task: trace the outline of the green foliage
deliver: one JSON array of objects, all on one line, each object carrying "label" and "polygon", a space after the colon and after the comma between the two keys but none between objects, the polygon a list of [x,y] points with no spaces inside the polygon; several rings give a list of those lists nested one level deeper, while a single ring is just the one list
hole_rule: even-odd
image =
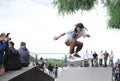
[{"label": "green foliage", "polygon": [[108,15],[108,28],[115,29],[120,29],[120,0],[54,0],[53,3],[56,7],[57,5],[58,10],[60,15],[71,14],[73,14],[80,10],[84,11],[88,11],[92,9],[96,3],[97,4],[99,2],[103,2],[101,3],[105,4],[105,6],[108,12],[107,11]]},{"label": "green foliage", "polygon": [[30,55],[29,59],[31,62],[35,62],[36,58],[34,58],[34,57]]},{"label": "green foliage", "polygon": [[[107,0],[107,2],[105,4],[106,8],[107,7],[109,19],[108,17],[108,27],[114,29],[120,29],[120,0]],[[108,1],[109,1],[109,2],[108,3]]]},{"label": "green foliage", "polygon": [[48,59],[47,65],[47,67],[49,63],[53,64],[54,66],[56,64],[60,67],[62,67],[63,63],[63,60],[59,59]]},{"label": "green foliage", "polygon": [[59,13],[60,14],[64,15],[67,14],[71,14],[75,13],[79,10],[87,10],[85,11],[91,10],[94,6],[95,3],[97,3],[97,0],[54,0],[53,3],[56,7],[57,6]]},{"label": "green foliage", "polygon": [[[57,64],[58,64],[59,67],[62,67],[63,63],[63,60],[59,59],[47,59],[48,61],[47,63],[46,61],[47,67],[49,63],[50,65],[50,63],[54,65]],[[36,62],[36,58],[30,55],[30,58],[29,58],[31,62]],[[45,58],[44,60],[46,60]],[[37,60],[38,60],[38,59],[37,58]]]}]

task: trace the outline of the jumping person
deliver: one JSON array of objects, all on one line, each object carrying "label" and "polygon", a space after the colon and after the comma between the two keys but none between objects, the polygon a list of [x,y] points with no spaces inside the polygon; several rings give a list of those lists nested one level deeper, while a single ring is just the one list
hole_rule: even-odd
[{"label": "jumping person", "polygon": [[[68,38],[67,36],[65,43],[67,46],[70,46],[69,54],[69,58],[73,58],[73,60],[75,56],[76,57],[80,57],[81,56],[77,54],[82,48],[83,47],[83,43],[79,41],[77,41],[77,39],[83,36],[85,38],[86,37],[90,37],[90,35],[86,33],[86,29],[87,30],[82,23],[79,23],[75,25],[75,28],[67,32],[61,34],[61,35],[54,37],[54,40],[57,40],[61,37],[67,34],[68,34]],[[77,46],[76,50],[74,51],[75,46]],[[74,57],[73,57],[73,56],[74,56]]]}]

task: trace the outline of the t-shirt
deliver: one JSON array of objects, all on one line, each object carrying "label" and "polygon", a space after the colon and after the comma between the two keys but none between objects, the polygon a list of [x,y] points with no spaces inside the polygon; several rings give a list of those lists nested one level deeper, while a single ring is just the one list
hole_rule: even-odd
[{"label": "t-shirt", "polygon": [[86,35],[87,34],[84,28],[80,31],[82,32],[74,32],[74,29],[71,30],[65,33],[66,34],[68,35],[66,39],[66,41],[71,40],[76,40],[82,36]]},{"label": "t-shirt", "polygon": [[91,59],[93,59],[93,55],[92,54],[88,54],[88,58]]},{"label": "t-shirt", "polygon": [[109,54],[108,53],[104,53],[104,58],[107,59]]},{"label": "t-shirt", "polygon": [[84,59],[88,59],[88,55],[90,54],[86,53],[85,53],[83,57]]},{"label": "t-shirt", "polygon": [[103,53],[99,53],[98,56],[99,59],[103,59],[104,58],[104,54]]},{"label": "t-shirt", "polygon": [[110,54],[109,55],[110,59],[112,60],[114,56],[114,54],[112,53]]},{"label": "t-shirt", "polygon": [[43,69],[44,68],[44,64],[46,64],[42,61],[40,61],[37,63],[40,69]]},{"label": "t-shirt", "polygon": [[98,56],[95,52],[93,55],[94,60],[95,59],[97,59],[97,55]]}]

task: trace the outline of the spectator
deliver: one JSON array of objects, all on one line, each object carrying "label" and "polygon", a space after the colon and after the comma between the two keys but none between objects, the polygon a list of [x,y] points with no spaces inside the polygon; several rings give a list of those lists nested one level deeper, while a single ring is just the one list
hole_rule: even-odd
[{"label": "spectator", "polygon": [[46,70],[46,65],[42,57],[40,59],[36,64],[39,69],[40,67],[40,71],[41,69],[44,73]]},{"label": "spectator", "polygon": [[48,66],[49,75],[52,75],[54,68],[54,66],[50,63]]},{"label": "spectator", "polygon": [[118,63],[115,63],[115,67],[113,68],[114,78],[115,76],[115,81],[119,81],[120,79],[120,68]]},{"label": "spectator", "polygon": [[3,63],[4,59],[4,54],[6,50],[7,52],[9,38],[7,37],[5,33],[1,33],[0,38],[0,75],[4,74],[4,67]]},{"label": "spectator", "polygon": [[85,61],[86,60],[88,59],[88,54],[89,56],[88,51],[87,49],[86,52],[83,57]]},{"label": "spectator", "polygon": [[12,70],[17,70],[21,69],[20,58],[20,54],[19,56],[18,49],[17,51],[14,47],[14,43],[13,42],[9,42],[9,48],[6,54],[5,55],[4,63],[5,69],[5,71]]},{"label": "spectator", "polygon": [[99,66],[103,66],[103,60],[104,56],[103,51],[102,49],[101,51],[98,55],[99,62]]},{"label": "spectator", "polygon": [[109,64],[112,68],[113,66],[113,61],[114,55],[112,50],[111,53],[109,55]]},{"label": "spectator", "polygon": [[107,62],[109,54],[105,49],[104,58],[104,67],[107,67]]},{"label": "spectator", "polygon": [[83,57],[84,59],[84,67],[88,67],[89,66],[88,59],[88,54],[89,56],[88,51],[87,49],[86,52]]},{"label": "spectator", "polygon": [[91,51],[90,55],[91,59],[92,66],[93,68],[93,51]]},{"label": "spectator", "polygon": [[55,78],[58,78],[58,65],[56,63],[55,68]]},{"label": "spectator", "polygon": [[20,47],[18,51],[19,51],[20,57],[20,62],[22,67],[27,67],[29,64],[29,51],[26,46],[26,43],[25,42],[21,42],[20,45]]},{"label": "spectator", "polygon": [[93,55],[91,50],[91,53],[88,53],[88,57],[89,67],[92,67],[93,63]]},{"label": "spectator", "polygon": [[93,67],[97,67],[98,65],[98,53],[97,55],[96,51],[94,51],[93,56]]}]

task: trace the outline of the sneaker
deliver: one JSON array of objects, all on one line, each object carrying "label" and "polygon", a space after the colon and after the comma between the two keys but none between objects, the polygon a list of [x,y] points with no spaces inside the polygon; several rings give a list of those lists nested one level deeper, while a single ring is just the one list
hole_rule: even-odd
[{"label": "sneaker", "polygon": [[75,59],[74,57],[70,55],[70,56],[67,58],[72,60]]},{"label": "sneaker", "polygon": [[82,57],[80,55],[76,54],[74,54],[74,57]]}]

